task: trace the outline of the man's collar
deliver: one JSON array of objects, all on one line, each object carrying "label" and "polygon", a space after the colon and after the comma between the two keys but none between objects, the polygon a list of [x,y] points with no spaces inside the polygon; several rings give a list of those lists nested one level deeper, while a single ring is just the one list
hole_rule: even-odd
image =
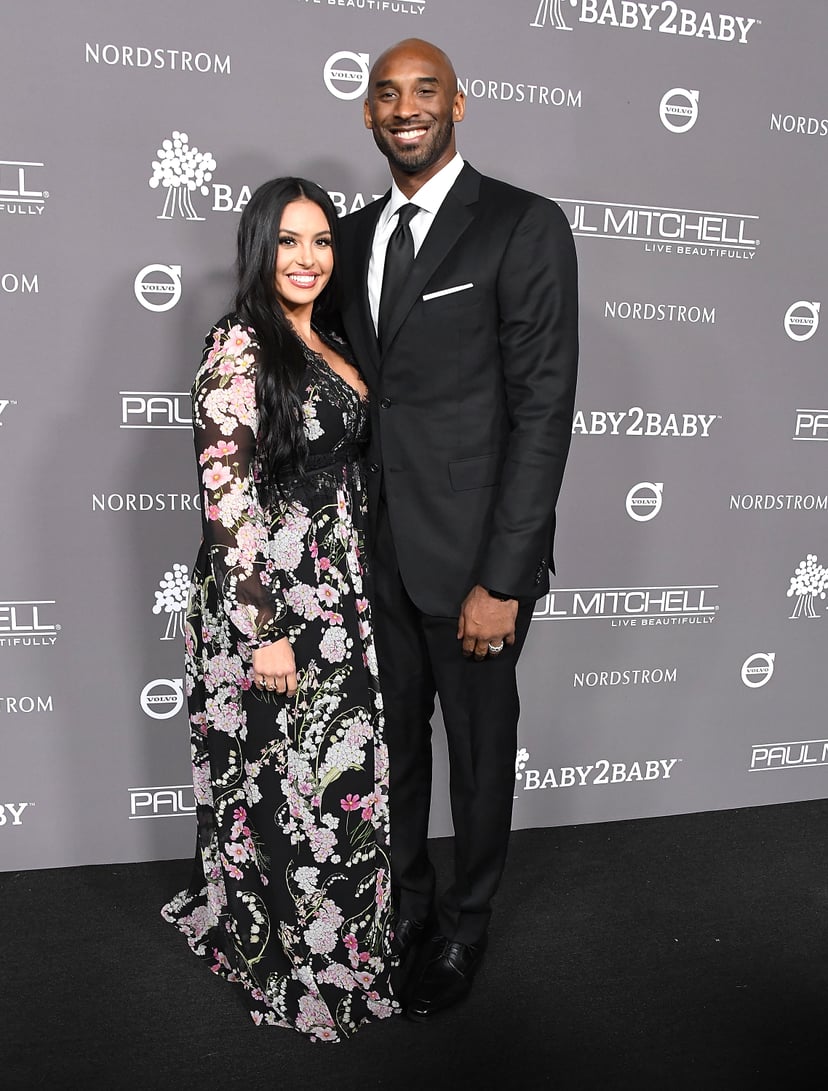
[{"label": "man's collar", "polygon": [[396,182],[392,181],[390,199],[384,213],[386,220],[390,219],[404,203],[412,203],[435,215],[463,168],[465,162],[458,151],[454,157],[419,189],[410,200],[398,188]]}]

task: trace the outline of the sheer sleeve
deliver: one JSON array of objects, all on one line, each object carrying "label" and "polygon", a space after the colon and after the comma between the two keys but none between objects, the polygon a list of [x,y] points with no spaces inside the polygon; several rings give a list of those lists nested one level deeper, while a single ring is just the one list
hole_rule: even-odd
[{"label": "sheer sleeve", "polygon": [[255,453],[258,422],[255,398],[255,381],[258,347],[253,330],[224,320],[213,329],[192,389],[194,437],[200,477],[205,544],[210,556],[220,604],[250,650],[288,635],[291,624],[290,612],[281,593],[279,574],[269,556],[269,519],[260,504],[255,482]]}]

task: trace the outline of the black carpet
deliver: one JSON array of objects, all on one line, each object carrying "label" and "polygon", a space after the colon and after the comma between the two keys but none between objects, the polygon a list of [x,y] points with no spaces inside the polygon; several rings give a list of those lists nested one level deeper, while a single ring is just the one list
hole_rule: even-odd
[{"label": "black carpet", "polygon": [[[516,832],[496,909],[489,953],[468,1002],[424,1026],[400,1019],[364,1026],[351,1041],[336,1045],[311,1044],[292,1031],[253,1026],[238,989],[214,977],[175,930],[160,919],[158,909],[189,877],[190,861],[0,874],[3,952],[0,992],[0,1088],[305,1089],[312,1091],[530,1089],[775,1089],[828,1088],[828,875],[825,857],[828,800],[797,804],[609,824]],[[433,842],[438,867],[447,872],[451,841]]]}]

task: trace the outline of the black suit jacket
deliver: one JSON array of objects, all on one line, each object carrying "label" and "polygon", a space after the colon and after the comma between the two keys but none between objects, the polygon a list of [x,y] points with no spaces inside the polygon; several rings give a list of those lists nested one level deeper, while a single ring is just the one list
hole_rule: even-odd
[{"label": "black suit jacket", "polygon": [[426,614],[455,618],[465,596],[476,583],[526,600],[547,592],[555,523],[555,510],[571,436],[577,362],[577,268],[573,239],[565,216],[554,202],[481,175],[467,163],[439,210],[414,263],[411,276],[392,313],[384,352],[380,352],[368,307],[367,272],[375,226],[386,201],[377,201],[342,221],[339,262],[344,288],[343,318],[345,330],[371,392],[372,434],[370,451],[369,502],[376,513],[382,479],[402,579],[413,602]]}]

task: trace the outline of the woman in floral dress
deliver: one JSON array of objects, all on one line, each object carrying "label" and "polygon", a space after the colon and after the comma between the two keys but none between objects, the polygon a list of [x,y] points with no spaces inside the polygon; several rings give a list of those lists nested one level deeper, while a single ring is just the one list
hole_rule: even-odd
[{"label": "woman in floral dress", "polygon": [[365,497],[359,460],[367,429],[367,391],[342,342],[317,327],[332,291],[336,213],[326,193],[313,183],[289,178],[268,182],[253,195],[240,220],[236,309],[212,329],[192,391],[195,443],[202,485],[203,539],[194,571],[186,627],[186,673],[198,831],[194,881],[163,908],[163,916],[180,929],[214,972],[244,986],[254,1022],[294,1028],[316,1040],[341,1041],[368,1018],[385,1018],[398,1010],[390,987],[391,951],[386,752],[369,602],[365,590]]}]

